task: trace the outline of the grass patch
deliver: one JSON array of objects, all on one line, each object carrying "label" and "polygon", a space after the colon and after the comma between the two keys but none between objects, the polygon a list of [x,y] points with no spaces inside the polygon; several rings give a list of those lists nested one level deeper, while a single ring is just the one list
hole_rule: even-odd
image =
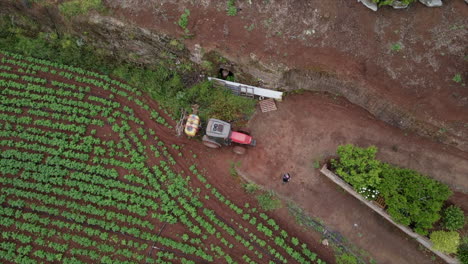
[{"label": "grass patch", "polygon": [[246,183],[244,184],[243,185],[244,191],[250,194],[252,194],[256,192],[259,188],[256,184],[252,183]]},{"label": "grass patch", "polygon": [[105,8],[101,0],[70,0],[72,1],[67,1],[62,3],[58,6],[60,11],[64,16],[69,18],[75,16],[85,14],[89,12],[91,10],[101,11],[105,10]]},{"label": "grass patch", "polygon": [[241,161],[235,162],[231,161],[230,163],[229,172],[232,177],[237,177],[238,175],[237,170],[236,172],[236,167],[239,167],[241,163],[239,162]]},{"label": "grass patch", "polygon": [[268,211],[274,210],[280,208],[281,208],[282,205],[280,200],[277,198],[276,194],[272,191],[267,191],[269,192],[265,192],[257,196],[256,197],[259,203],[259,204],[263,210]]}]

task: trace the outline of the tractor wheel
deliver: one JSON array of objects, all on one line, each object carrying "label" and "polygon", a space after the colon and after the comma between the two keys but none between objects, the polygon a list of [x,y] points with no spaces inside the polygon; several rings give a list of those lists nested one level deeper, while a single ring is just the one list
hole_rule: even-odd
[{"label": "tractor wheel", "polygon": [[239,155],[244,155],[246,153],[246,149],[243,147],[239,146],[235,146],[233,149],[233,152]]},{"label": "tractor wheel", "polygon": [[220,148],[221,146],[220,144],[211,140],[205,135],[204,135],[202,139],[204,145],[210,148],[217,149],[215,148]]},{"label": "tractor wheel", "polygon": [[243,127],[239,129],[238,128],[237,132],[243,133],[250,136],[251,132],[251,131],[250,129],[246,127]]}]

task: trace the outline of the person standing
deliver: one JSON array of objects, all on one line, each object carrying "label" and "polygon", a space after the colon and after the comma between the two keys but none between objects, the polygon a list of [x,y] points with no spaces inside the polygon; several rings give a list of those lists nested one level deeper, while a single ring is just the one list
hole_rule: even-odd
[{"label": "person standing", "polygon": [[291,177],[289,173],[285,173],[285,175],[284,173],[282,177],[283,183],[286,183],[290,181]]}]

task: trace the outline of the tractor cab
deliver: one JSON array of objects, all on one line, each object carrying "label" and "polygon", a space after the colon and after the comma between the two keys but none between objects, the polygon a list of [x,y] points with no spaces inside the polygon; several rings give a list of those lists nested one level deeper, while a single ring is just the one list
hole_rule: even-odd
[{"label": "tractor cab", "polygon": [[221,144],[225,144],[229,145],[230,144],[229,140],[231,132],[231,125],[228,123],[224,121],[216,119],[210,119],[207,126],[206,130],[206,134],[209,138],[219,142]]},{"label": "tractor cab", "polygon": [[[202,140],[204,145],[211,148],[218,148],[222,146],[228,146],[235,143],[242,145],[246,145],[255,146],[257,142],[250,136],[248,132],[244,131],[232,131],[231,124],[221,120],[215,119],[209,119],[206,129],[205,134]],[[245,152],[242,147],[236,145],[235,150],[236,153]]]}]

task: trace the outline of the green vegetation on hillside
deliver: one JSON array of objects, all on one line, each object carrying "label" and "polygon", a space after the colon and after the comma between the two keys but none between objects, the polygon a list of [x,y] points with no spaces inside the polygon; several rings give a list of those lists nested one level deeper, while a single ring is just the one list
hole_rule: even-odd
[{"label": "green vegetation on hillside", "polygon": [[175,61],[170,59],[162,60],[156,65],[149,65],[142,67],[130,63],[118,61],[110,56],[106,51],[81,42],[78,38],[65,34],[61,35],[54,33],[39,33],[32,36],[30,31],[35,29],[33,21],[23,18],[32,28],[28,30],[18,27],[7,17],[3,17],[0,21],[0,50],[8,51],[65,64],[82,67],[88,70],[94,70],[124,79],[131,85],[147,93],[175,116],[177,116],[181,108],[190,111],[191,105],[195,103],[199,104],[202,118],[214,117],[226,120],[234,120],[246,118],[254,112],[255,101],[237,96],[220,88],[216,88],[207,82],[189,85],[183,81],[184,75],[193,76],[193,74],[182,69],[177,69]]}]

